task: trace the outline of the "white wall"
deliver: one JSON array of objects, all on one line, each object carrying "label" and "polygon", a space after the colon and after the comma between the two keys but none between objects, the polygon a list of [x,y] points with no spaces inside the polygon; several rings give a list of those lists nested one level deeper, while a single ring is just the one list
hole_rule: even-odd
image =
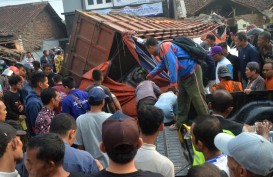
[{"label": "white wall", "polygon": [[63,1],[63,5],[64,13],[70,12],[74,12],[76,10],[83,10],[82,5],[82,0],[61,0]]},{"label": "white wall", "polygon": [[246,29],[249,24],[250,26],[250,23],[242,19],[238,20],[237,19],[238,30],[245,30]]}]

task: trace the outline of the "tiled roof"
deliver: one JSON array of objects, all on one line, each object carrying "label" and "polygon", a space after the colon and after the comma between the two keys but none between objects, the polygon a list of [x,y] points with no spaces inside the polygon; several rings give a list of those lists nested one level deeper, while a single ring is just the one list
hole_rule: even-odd
[{"label": "tiled roof", "polygon": [[18,34],[18,32],[22,31],[27,24],[31,21],[48,5],[50,6],[48,2],[41,2],[37,3],[34,3],[18,5],[0,7],[0,35],[4,35],[5,36],[7,35]]},{"label": "tiled roof", "polygon": [[[193,15],[194,15],[195,12],[209,4],[210,2],[217,1],[215,0],[184,0],[186,6],[187,12],[188,14]],[[267,8],[268,8],[268,6],[272,4],[272,0],[229,0],[231,1],[246,5],[254,8],[260,11],[262,11]],[[220,0],[216,0],[219,1],[220,4]]]},{"label": "tiled roof", "polygon": [[105,25],[117,31],[122,33],[131,31],[135,32],[135,36],[142,38],[148,38],[152,36],[158,39],[168,39],[172,38],[176,36],[185,35],[189,37],[196,37],[200,36],[205,33],[214,29],[221,25],[214,23],[207,23],[199,21],[193,20],[177,20],[159,17],[158,18],[140,17],[133,16],[122,14],[112,14],[104,15],[95,13],[87,12],[83,12],[88,16],[94,20],[99,24],[103,23]]}]

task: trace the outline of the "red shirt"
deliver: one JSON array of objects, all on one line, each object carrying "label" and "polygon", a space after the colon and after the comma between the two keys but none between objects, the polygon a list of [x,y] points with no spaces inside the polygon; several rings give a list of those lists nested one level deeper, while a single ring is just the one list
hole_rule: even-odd
[{"label": "red shirt", "polygon": [[266,79],[266,90],[273,90],[273,78],[269,78],[271,79]]}]

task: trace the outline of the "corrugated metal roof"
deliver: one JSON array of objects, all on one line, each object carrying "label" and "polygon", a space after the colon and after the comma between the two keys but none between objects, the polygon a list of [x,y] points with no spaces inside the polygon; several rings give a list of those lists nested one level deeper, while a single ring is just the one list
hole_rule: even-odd
[{"label": "corrugated metal roof", "polygon": [[5,35],[3,36],[9,35],[18,34],[18,32],[23,31],[26,25],[36,17],[46,6],[51,5],[47,2],[40,2],[36,3],[33,3],[18,5],[0,7],[0,35]]},{"label": "corrugated metal roof", "polygon": [[122,14],[112,14],[104,15],[95,13],[87,12],[81,12],[88,16],[88,17],[93,19],[97,21],[97,25],[103,24],[121,33],[126,32],[134,31],[136,36],[142,38],[148,38],[152,36],[158,39],[169,39],[178,36],[184,35],[190,37],[198,37],[207,32],[212,30],[221,25],[214,23],[205,23],[200,21],[192,20],[177,20],[159,17],[160,18],[152,17],[139,17]]}]

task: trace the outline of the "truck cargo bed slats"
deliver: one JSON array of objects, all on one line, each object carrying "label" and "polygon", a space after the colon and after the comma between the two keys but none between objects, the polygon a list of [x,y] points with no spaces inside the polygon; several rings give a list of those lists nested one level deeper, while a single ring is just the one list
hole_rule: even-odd
[{"label": "truck cargo bed slats", "polygon": [[174,164],[175,169],[175,173],[177,177],[182,176],[186,176],[188,170],[188,166],[189,168],[191,164],[187,161],[187,159],[184,154],[188,154],[183,152],[187,150],[181,146],[181,143],[180,143],[177,131],[170,130],[169,127],[165,127],[163,132],[160,133],[157,139],[156,144],[156,150],[161,154],[169,158]]}]

